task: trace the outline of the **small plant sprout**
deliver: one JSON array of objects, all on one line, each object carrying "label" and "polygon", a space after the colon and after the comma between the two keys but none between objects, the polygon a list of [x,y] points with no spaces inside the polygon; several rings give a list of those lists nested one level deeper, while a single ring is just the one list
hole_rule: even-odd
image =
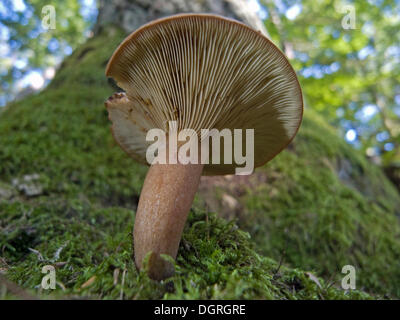
[{"label": "small plant sprout", "polygon": [[[176,258],[183,229],[202,175],[215,175],[232,174],[244,163],[239,161],[224,161],[224,148],[239,148],[240,155],[249,142],[237,144],[224,138],[224,145],[214,147],[208,156],[198,144],[210,137],[202,134],[202,130],[254,130],[253,144],[254,148],[254,168],[263,165],[285,148],[295,136],[302,120],[303,106],[301,89],[295,73],[285,56],[272,42],[260,33],[239,22],[214,15],[200,14],[186,14],[173,16],[154,21],[136,30],[121,43],[112,56],[106,68],[106,75],[113,78],[125,92],[115,94],[105,102],[112,125],[112,134],[122,149],[135,160],[147,164],[146,153],[151,143],[146,140],[146,135],[151,129],[158,128],[167,133],[168,139],[173,135],[170,123],[174,123],[174,134],[180,135],[186,128],[196,133],[199,139],[190,139],[192,150],[201,149],[193,162],[186,163],[176,151],[185,145],[179,138],[177,145],[172,146],[169,139],[159,142],[159,154],[169,154],[167,163],[151,162],[140,196],[134,227],[134,250],[136,267],[143,268],[143,259],[147,257],[147,269],[151,279],[162,280],[174,274],[173,264],[162,257],[163,254]],[[210,160],[213,152],[221,153],[221,163],[216,163]]]}]

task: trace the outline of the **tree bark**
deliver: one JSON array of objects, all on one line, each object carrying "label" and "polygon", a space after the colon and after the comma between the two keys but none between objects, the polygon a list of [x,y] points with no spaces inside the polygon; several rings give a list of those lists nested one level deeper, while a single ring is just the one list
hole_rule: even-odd
[{"label": "tree bark", "polygon": [[267,32],[263,23],[256,12],[249,9],[248,0],[116,0],[112,1],[106,0],[99,0],[99,12],[97,21],[94,28],[94,34],[99,33],[101,29],[108,25],[114,25],[119,27],[128,33],[130,33],[142,25],[150,21],[166,16],[181,13],[212,13],[239,20],[267,35]]}]

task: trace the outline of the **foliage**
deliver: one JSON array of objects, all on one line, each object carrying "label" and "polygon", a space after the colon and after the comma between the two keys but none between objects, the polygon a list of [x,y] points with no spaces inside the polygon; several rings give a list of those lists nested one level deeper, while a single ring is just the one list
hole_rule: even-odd
[{"label": "foliage", "polygon": [[[267,14],[265,23],[273,40],[282,47],[299,73],[308,106],[321,113],[333,124],[341,129],[343,135],[347,133],[347,140],[367,154],[388,166],[400,166],[400,68],[400,34],[400,2],[396,0],[371,1],[367,0],[350,1],[338,0],[333,1],[289,0],[274,1],[268,0],[259,0]],[[41,73],[47,68],[56,66],[62,57],[84,41],[89,32],[88,28],[93,21],[96,14],[94,6],[85,7],[83,0],[52,1],[57,13],[57,27],[53,30],[43,30],[41,23],[43,7],[48,4],[45,0],[17,1],[6,0],[0,4],[0,37],[8,43],[2,46],[0,77],[0,106],[17,95],[22,96],[28,93],[29,89],[18,93],[22,85],[21,80],[33,70]],[[351,13],[351,7],[355,10],[355,29],[344,29],[342,25]],[[15,2],[22,3],[25,8],[18,11]],[[299,15],[292,14],[293,9],[300,9]]]},{"label": "foliage", "polygon": [[[42,25],[42,19],[47,14],[46,10],[42,11],[45,6],[49,5],[49,1],[42,0],[18,1],[4,0],[0,5],[0,34],[4,41],[0,62],[0,99],[0,106],[7,100],[14,98],[23,84],[16,84],[33,71],[41,72],[46,69],[57,66],[64,55],[68,54],[86,39],[93,14],[88,12],[79,0],[52,1],[50,5],[54,7],[56,15],[56,21],[55,29],[44,29]],[[17,1],[20,5],[16,6]]]},{"label": "foliage", "polygon": [[[266,24],[272,38],[284,48],[286,53],[292,57],[291,62],[299,73],[307,104],[311,108],[324,115],[330,122],[344,131],[355,130],[357,136],[349,137],[351,142],[371,156],[383,155],[384,165],[400,161],[400,46],[400,2],[395,0],[369,1],[336,1],[285,0],[275,3],[269,0],[261,0],[269,14]],[[343,29],[342,20],[345,25],[353,7],[355,11],[355,29]],[[289,16],[287,10],[291,8],[301,8],[301,12],[296,16]]]},{"label": "foliage", "polygon": [[[55,78],[45,91],[10,105],[0,114],[0,191],[11,190],[0,205],[2,268],[7,270],[7,276],[23,287],[36,291],[42,275],[39,271],[44,262],[28,251],[29,247],[39,251],[46,260],[53,259],[55,251],[67,243],[56,262],[69,262],[59,269],[59,279],[66,288],[65,292],[57,291],[55,295],[110,298],[120,298],[122,285],[122,272],[126,270],[122,298],[275,298],[290,299],[313,298],[368,298],[365,294],[358,292],[345,293],[331,285],[331,281],[320,280],[322,289],[302,271],[281,266],[277,274],[277,263],[256,253],[247,234],[237,229],[234,223],[224,221],[205,211],[199,196],[184,234],[179,253],[177,275],[169,282],[158,284],[147,279],[145,275],[136,273],[131,262],[131,244],[132,212],[135,208],[146,170],[144,166],[135,163],[116,146],[109,131],[110,124],[102,102],[113,92],[103,74],[109,56],[125,35],[109,27],[106,33],[91,39],[65,60]],[[398,238],[398,223],[394,215],[396,192],[376,167],[366,163],[362,156],[340,141],[324,122],[306,112],[306,120],[294,145],[299,154],[285,152],[265,168],[270,176],[283,175],[282,184],[277,180],[267,184],[279,189],[278,196],[272,197],[267,185],[261,185],[255,191],[262,201],[251,201],[250,195],[246,201],[247,227],[257,240],[257,247],[280,260],[285,239],[278,235],[283,225],[292,226],[292,239],[283,262],[303,268],[302,263],[316,270],[320,264],[336,271],[339,263],[349,256],[357,266],[365,267],[365,260],[372,266],[368,274],[374,277],[369,281],[361,277],[365,290],[396,294],[394,285],[399,282],[398,267],[398,245],[390,240]],[[317,161],[338,157],[351,159],[355,181],[361,176],[365,185],[373,184],[370,197],[343,186],[324,166],[313,177],[310,173]],[[42,194],[36,198],[29,197],[12,185],[13,179],[37,173]],[[314,202],[322,210],[309,212],[323,212],[321,220],[308,218],[306,210]],[[337,240],[345,239],[346,248],[354,241],[354,250],[346,255],[338,249]],[[336,246],[322,254],[317,250],[318,246],[328,242]],[[341,207],[348,205],[351,211],[335,211],[334,204]],[[114,269],[120,270],[118,283],[114,286]],[[372,256],[370,247],[375,241],[377,248]],[[265,229],[271,236],[267,238],[260,236]],[[255,228],[248,228],[253,219]],[[327,280],[332,277],[323,270]],[[276,199],[269,208],[268,201]],[[366,170],[359,176],[357,170]],[[276,233],[270,232],[276,226]],[[356,241],[351,238],[354,233]]]}]

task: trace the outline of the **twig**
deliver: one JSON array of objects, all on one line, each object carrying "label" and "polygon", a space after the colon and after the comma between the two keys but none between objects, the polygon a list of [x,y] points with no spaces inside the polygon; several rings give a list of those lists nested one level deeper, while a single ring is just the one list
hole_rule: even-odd
[{"label": "twig", "polygon": [[68,245],[69,241],[69,240],[65,242],[62,246],[57,249],[54,255],[52,260],[50,261],[52,262],[56,262],[58,260],[63,249]]},{"label": "twig", "polygon": [[274,273],[274,276],[278,273],[283,263],[284,259],[286,255],[287,246],[288,244],[288,237],[286,237],[284,250],[283,251],[281,255],[279,263],[277,268]]},{"label": "twig", "polygon": [[123,298],[123,289],[125,280],[125,276],[127,271],[127,269],[124,269],[122,276],[121,286],[120,295],[120,300],[124,299]]},{"label": "twig", "polygon": [[28,250],[37,255],[39,261],[41,262],[45,261],[45,260],[42,255],[39,251],[32,248],[28,248]]}]

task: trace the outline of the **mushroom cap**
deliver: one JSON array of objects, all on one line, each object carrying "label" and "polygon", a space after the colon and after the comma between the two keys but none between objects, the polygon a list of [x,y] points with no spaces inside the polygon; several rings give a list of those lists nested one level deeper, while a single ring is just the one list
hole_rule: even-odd
[{"label": "mushroom cap", "polygon": [[[191,128],[200,135],[200,129],[254,129],[254,168],[265,164],[286,147],[296,135],[302,119],[303,111],[302,92],[295,72],[282,52],[266,37],[242,23],[215,15],[203,14],[182,14],[156,20],[143,26],[128,36],[114,52],[106,68],[106,75],[113,78],[124,91],[109,98],[106,103],[112,125],[113,136],[122,149],[139,162],[146,163],[146,149],[152,142],[145,141],[147,131],[154,128],[159,128],[168,132],[168,121],[177,121],[178,130]],[[244,166],[236,163],[233,156],[233,164],[205,164],[203,174],[214,175],[235,173],[235,168]],[[221,138],[220,155],[223,163],[224,144]],[[245,154],[245,131],[242,133],[242,149]]]}]

